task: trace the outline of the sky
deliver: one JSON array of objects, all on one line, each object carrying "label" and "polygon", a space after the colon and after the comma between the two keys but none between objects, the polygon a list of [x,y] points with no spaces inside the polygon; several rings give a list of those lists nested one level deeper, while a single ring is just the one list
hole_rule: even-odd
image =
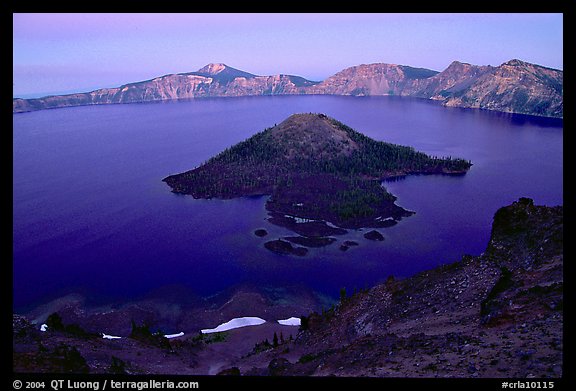
[{"label": "sky", "polygon": [[454,60],[479,65],[499,65],[514,58],[557,69],[563,69],[563,15],[531,13],[461,14],[281,14],[211,14],[205,13],[193,14],[131,14],[15,13],[13,17],[13,96],[29,98],[61,93],[82,92],[150,79],[161,75],[196,71],[208,63],[220,63],[258,75],[292,74],[316,81],[320,81],[350,66],[379,62],[413,66],[442,71]]}]

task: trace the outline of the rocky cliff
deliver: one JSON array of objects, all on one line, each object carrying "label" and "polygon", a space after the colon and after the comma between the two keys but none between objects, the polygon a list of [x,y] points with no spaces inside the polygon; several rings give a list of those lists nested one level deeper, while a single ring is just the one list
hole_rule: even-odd
[{"label": "rocky cliff", "polygon": [[473,79],[468,87],[451,92],[443,103],[447,106],[487,109],[491,110],[535,115],[551,117],[563,117],[563,72],[517,60],[511,60],[497,67],[488,69]]},{"label": "rocky cliff", "polygon": [[98,104],[145,102],[188,98],[294,94],[321,94],[362,96],[385,95],[401,95],[436,100],[447,106],[456,107],[474,108],[551,117],[563,117],[563,71],[548,68],[518,60],[511,60],[499,66],[477,66],[456,61],[441,72],[401,65],[377,63],[354,66],[341,71],[321,82],[314,82],[294,75],[258,76],[221,64],[209,64],[195,72],[165,75],[154,79],[85,93],[44,97],[36,99],[13,99],[13,112],[20,112],[61,107]]},{"label": "rocky cliff", "polygon": [[271,369],[280,370],[286,375],[409,377],[560,377],[562,373],[563,330],[563,207],[536,206],[531,199],[522,198],[496,212],[490,241],[485,252],[479,256],[465,256],[458,262],[420,273],[406,280],[397,280],[391,277],[383,284],[348,297],[343,296],[340,303],[332,309],[303,318],[304,331],[299,334],[292,347],[300,356],[296,362],[283,354],[270,355],[271,362],[267,368],[247,372],[253,374],[271,374]]},{"label": "rocky cliff", "polygon": [[339,72],[320,83],[307,89],[306,93],[319,94],[346,95],[364,96],[381,95],[412,95],[414,90],[414,86],[419,80],[426,79],[438,74],[438,72],[421,68],[414,68],[400,65],[376,63],[377,64],[365,64],[348,68]]},{"label": "rocky cliff", "polygon": [[471,85],[482,75],[493,69],[491,66],[480,66],[454,61],[443,71],[437,74],[432,77],[421,80],[412,84],[412,89],[408,91],[408,95],[425,98],[443,101],[448,97],[465,90]]}]

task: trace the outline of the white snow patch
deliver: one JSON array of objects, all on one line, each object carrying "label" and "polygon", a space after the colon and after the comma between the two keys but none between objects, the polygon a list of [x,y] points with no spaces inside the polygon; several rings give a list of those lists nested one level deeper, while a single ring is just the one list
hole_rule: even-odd
[{"label": "white snow patch", "polygon": [[[328,221],[321,220],[308,218],[304,218],[296,216],[285,214],[284,217],[293,219],[297,224],[315,222],[323,222],[328,226],[330,227],[339,229],[340,227]],[[304,204],[295,204],[295,206],[301,206]]]},{"label": "white snow patch", "polygon": [[331,222],[327,221],[325,221],[326,225],[330,227],[339,229],[341,228]]},{"label": "white snow patch", "polygon": [[212,83],[213,79],[209,77],[202,76],[196,75],[187,75],[187,79],[188,77],[189,81],[199,83],[204,83],[208,84]]},{"label": "white snow patch", "polygon": [[184,335],[184,332],[179,332],[181,333],[173,334],[164,335],[165,338],[170,339],[180,337]]},{"label": "white snow patch", "polygon": [[213,63],[208,65],[208,73],[212,74],[216,74],[221,72],[222,71],[226,68],[225,64],[219,63]]},{"label": "white snow patch", "polygon": [[300,326],[301,324],[301,319],[296,317],[289,317],[291,318],[280,320],[277,321],[277,322],[282,325],[293,326]]},{"label": "white snow patch", "polygon": [[205,334],[210,333],[220,332],[242,327],[258,325],[262,324],[266,322],[265,320],[258,317],[242,317],[240,318],[235,318],[216,327],[212,329],[202,329],[201,333]]},{"label": "white snow patch", "polygon": [[320,220],[311,219],[298,217],[299,216],[294,216],[285,214],[284,217],[291,218],[297,223],[299,224],[303,223],[307,223],[311,222],[320,221]]},{"label": "white snow patch", "polygon": [[40,331],[45,332],[46,332],[48,328],[47,324],[42,324],[40,328]]},{"label": "white snow patch", "polygon": [[116,339],[120,339],[123,337],[118,336],[114,336],[105,334],[103,332],[102,337],[105,339],[109,339],[111,340]]},{"label": "white snow patch", "polygon": [[294,218],[297,224],[298,223],[305,223],[317,221],[315,220],[305,218],[295,217]]}]

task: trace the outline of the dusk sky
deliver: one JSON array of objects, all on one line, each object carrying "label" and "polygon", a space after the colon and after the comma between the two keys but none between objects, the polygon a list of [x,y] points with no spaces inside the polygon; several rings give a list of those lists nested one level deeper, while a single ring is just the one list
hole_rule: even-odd
[{"label": "dusk sky", "polygon": [[480,65],[498,65],[514,58],[557,69],[563,69],[563,14],[528,14],[13,14],[13,97],[34,97],[60,93],[81,92],[154,78],[161,75],[195,71],[211,62],[220,62],[241,70],[260,75],[292,74],[318,82],[345,68],[356,65],[379,62],[415,66],[441,71],[455,60]]}]

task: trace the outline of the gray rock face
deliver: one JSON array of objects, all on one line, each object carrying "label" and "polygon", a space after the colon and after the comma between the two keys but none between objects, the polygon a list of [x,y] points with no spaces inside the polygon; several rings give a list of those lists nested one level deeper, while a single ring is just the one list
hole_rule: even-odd
[{"label": "gray rock face", "polygon": [[500,111],[554,117],[563,117],[563,71],[547,68],[517,60],[511,60],[478,76],[470,86],[449,96],[444,103],[446,106],[459,107],[479,108]]},{"label": "gray rock face", "polygon": [[235,69],[224,64],[209,64],[195,72],[166,75],[145,81],[127,84],[116,88],[106,88],[90,92],[46,97],[35,99],[13,99],[13,113],[61,107],[98,104],[127,103],[210,97],[224,97],[266,95],[307,94],[352,95],[357,96],[392,95],[409,96],[441,101],[444,106],[487,109],[497,111],[563,118],[563,71],[548,68],[518,60],[511,60],[497,67],[472,65],[455,61],[442,72],[400,65],[379,63],[354,66],[343,70],[321,82],[316,82],[292,75],[259,76]]},{"label": "gray rock face", "polygon": [[361,96],[384,95],[413,95],[414,87],[420,80],[435,76],[438,72],[425,69],[408,67],[400,65],[376,63],[351,67],[341,71],[318,84],[309,88],[307,92],[315,94],[350,95]]},{"label": "gray rock face", "polygon": [[465,90],[481,76],[493,69],[491,66],[478,66],[454,61],[442,72],[432,77],[414,83],[413,89],[409,95],[437,100],[444,100],[448,97]]}]

